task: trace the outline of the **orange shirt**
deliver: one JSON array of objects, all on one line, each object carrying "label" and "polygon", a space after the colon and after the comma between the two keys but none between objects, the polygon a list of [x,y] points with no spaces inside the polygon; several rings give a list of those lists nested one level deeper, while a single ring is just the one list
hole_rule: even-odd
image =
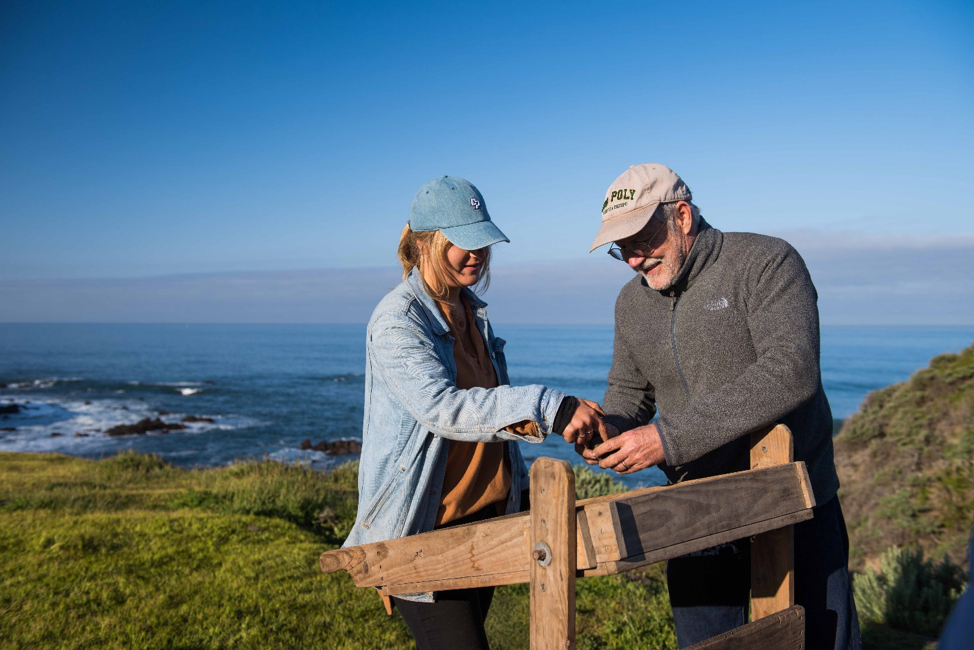
[{"label": "orange shirt", "polygon": [[[492,442],[484,443],[450,440],[446,472],[435,525],[439,526],[464,517],[492,504],[502,505],[507,499],[511,484],[511,472],[507,459],[505,442]],[[478,330],[472,311],[466,300],[461,299],[463,314],[454,313],[444,304],[439,305],[454,338],[453,355],[457,370],[456,386],[461,389],[497,387],[498,381],[482,335]]]}]

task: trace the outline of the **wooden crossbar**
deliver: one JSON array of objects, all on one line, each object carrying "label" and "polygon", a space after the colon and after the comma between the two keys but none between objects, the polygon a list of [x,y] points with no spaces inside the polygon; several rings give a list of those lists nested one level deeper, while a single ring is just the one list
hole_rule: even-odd
[{"label": "wooden crossbar", "polygon": [[805,632],[804,609],[800,606],[792,606],[785,609],[694,645],[685,650],[803,650],[805,646]]},{"label": "wooden crossbar", "polygon": [[[582,501],[576,503],[576,565],[580,576],[611,575],[733,540],[744,538],[810,518],[813,502],[804,463],[789,464]],[[387,541],[325,552],[319,560],[324,573],[345,569],[358,587],[380,587],[389,595],[529,582],[531,559],[524,551],[530,528],[530,514],[523,513]]]}]

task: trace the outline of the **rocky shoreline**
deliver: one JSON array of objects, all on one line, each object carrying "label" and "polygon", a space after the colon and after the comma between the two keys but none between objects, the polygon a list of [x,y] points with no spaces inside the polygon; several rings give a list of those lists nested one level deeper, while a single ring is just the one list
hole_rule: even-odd
[{"label": "rocky shoreline", "polygon": [[[216,422],[214,417],[202,415],[185,415],[177,421],[163,419],[173,414],[169,411],[159,410],[152,416],[144,417],[136,422],[120,424],[103,429],[89,429],[73,433],[74,438],[83,438],[102,433],[110,437],[140,436],[152,433],[162,435],[189,429],[191,424],[212,424]],[[303,451],[318,451],[334,456],[346,456],[361,453],[362,444],[355,439],[346,439],[313,443],[310,439],[305,439],[297,447]],[[0,404],[0,421],[10,420],[10,416],[20,415],[33,408],[28,400],[21,403],[12,402]],[[17,432],[17,426],[3,426],[0,430],[4,432]],[[58,431],[52,431],[49,436],[55,439],[69,434]],[[127,412],[127,406],[116,407]]]}]

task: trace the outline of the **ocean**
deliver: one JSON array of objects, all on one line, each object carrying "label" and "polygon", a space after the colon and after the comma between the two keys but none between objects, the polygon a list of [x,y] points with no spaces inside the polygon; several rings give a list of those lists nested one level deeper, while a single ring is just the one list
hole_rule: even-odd
[{"label": "ocean", "polygon": [[[355,456],[333,457],[325,453],[299,449],[302,441],[360,440],[364,398],[364,325],[200,325],[0,324],[0,406],[25,405],[21,412],[0,415],[0,451],[55,452],[90,458],[104,457],[126,449],[154,453],[177,466],[215,466],[246,458],[268,458],[325,470]],[[939,353],[959,351],[974,342],[974,327],[824,327],[822,334],[822,379],[836,419],[852,415],[870,391],[904,380]],[[612,326],[496,326],[497,334],[508,340],[507,353],[512,384],[542,383],[597,402],[603,398],[612,351]],[[111,427],[157,417],[176,423],[188,416],[199,418],[178,431],[111,437],[104,432]],[[528,462],[542,455],[578,462],[572,448],[555,437],[540,445],[520,444]],[[652,468],[623,478],[629,487],[662,484],[662,473]]]}]

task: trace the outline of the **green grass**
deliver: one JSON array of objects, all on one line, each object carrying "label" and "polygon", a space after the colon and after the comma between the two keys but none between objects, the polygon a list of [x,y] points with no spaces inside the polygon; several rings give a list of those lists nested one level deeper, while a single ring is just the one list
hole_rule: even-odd
[{"label": "green grass", "polygon": [[[224,468],[187,470],[171,467],[154,456],[126,453],[97,462],[57,455],[0,453],[0,648],[333,648],[338,649],[413,648],[412,638],[398,613],[387,617],[374,590],[356,588],[345,573],[323,575],[316,564],[319,554],[340,544],[353,522],[356,504],[357,464],[345,464],[327,475],[271,462],[238,463]],[[628,574],[580,580],[577,584],[577,647],[581,650],[609,649],[676,648],[662,564]],[[487,623],[488,636],[495,650],[527,649],[529,636],[529,599],[527,585],[498,587]],[[863,634],[870,649],[920,650],[931,639],[894,630],[881,623],[864,621]],[[606,476],[577,466],[577,485],[580,498],[618,491],[622,488]]]},{"label": "green grass", "polygon": [[[355,515],[357,466],[349,463],[326,475],[270,462],[238,463],[225,468],[186,470],[171,467],[154,456],[127,453],[100,461],[36,454],[0,454],[0,648],[412,648],[413,642],[399,614],[387,617],[374,590],[355,588],[346,573],[323,575],[316,564],[321,552],[336,547],[346,535]],[[577,587],[578,648],[675,648],[672,622],[660,566],[635,575],[581,580]],[[525,585],[498,588],[487,626],[494,649],[528,647],[528,593]],[[614,487],[580,472],[588,493]]]}]

